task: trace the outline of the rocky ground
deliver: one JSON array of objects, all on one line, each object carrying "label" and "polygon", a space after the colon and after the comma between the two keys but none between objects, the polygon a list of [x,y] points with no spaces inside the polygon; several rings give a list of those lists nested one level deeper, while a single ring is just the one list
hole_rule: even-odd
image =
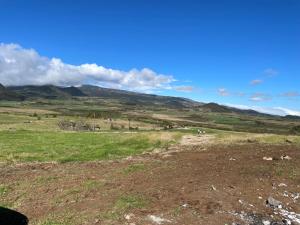
[{"label": "rocky ground", "polygon": [[2,205],[15,209],[29,217],[30,224],[49,225],[84,224],[98,224],[113,225],[122,224],[135,225],[168,224],[191,225],[202,224],[209,225],[240,224],[267,225],[300,224],[300,148],[292,144],[275,145],[246,142],[227,145],[215,144],[213,136],[185,136],[181,143],[164,150],[159,150],[136,157],[130,157],[124,160],[80,163],[31,163],[7,165],[0,165],[0,183],[2,184],[0,192],[0,201]]}]

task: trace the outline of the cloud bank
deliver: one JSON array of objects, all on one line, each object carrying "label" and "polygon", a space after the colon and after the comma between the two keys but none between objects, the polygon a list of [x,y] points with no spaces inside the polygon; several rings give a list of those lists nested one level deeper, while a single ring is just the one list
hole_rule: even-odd
[{"label": "cloud bank", "polygon": [[258,112],[274,115],[284,116],[289,115],[300,116],[300,111],[293,110],[282,107],[270,107],[252,106],[241,105],[231,104],[224,104],[227,106],[236,108],[246,110],[254,110]]},{"label": "cloud bank", "polygon": [[170,75],[159,74],[150,69],[146,68],[140,70],[134,69],[127,71],[118,70],[104,67],[96,64],[85,64],[77,65],[67,64],[58,58],[49,58],[41,56],[33,49],[26,49],[16,44],[1,44],[0,45],[0,83],[7,86],[28,85],[41,85],[50,84],[62,86],[77,86],[86,83],[91,83],[108,87],[132,90],[145,92],[160,89],[172,89],[171,83],[176,80]]}]

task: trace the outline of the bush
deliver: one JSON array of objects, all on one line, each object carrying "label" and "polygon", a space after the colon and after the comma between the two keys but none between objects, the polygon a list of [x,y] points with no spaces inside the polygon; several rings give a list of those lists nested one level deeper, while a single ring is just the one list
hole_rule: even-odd
[{"label": "bush", "polygon": [[113,130],[119,130],[119,127],[116,126],[112,123],[111,122],[110,129]]},{"label": "bush", "polygon": [[300,134],[300,125],[296,125],[298,126],[293,126],[291,129],[291,133],[296,134]]},{"label": "bush", "polygon": [[58,125],[60,129],[64,130],[81,131],[93,131],[94,129],[94,127],[90,124],[80,120],[81,121],[72,121],[66,120],[62,120],[58,122]]}]

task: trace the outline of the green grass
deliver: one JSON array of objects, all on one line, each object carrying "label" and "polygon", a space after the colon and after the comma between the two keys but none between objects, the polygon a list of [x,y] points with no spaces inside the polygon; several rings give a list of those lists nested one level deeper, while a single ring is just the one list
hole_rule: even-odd
[{"label": "green grass", "polygon": [[0,197],[2,197],[6,195],[9,189],[7,186],[0,185]]},{"label": "green grass", "polygon": [[145,207],[148,203],[148,202],[146,199],[139,195],[123,195],[125,196],[121,196],[117,201],[115,205],[115,208],[119,211],[127,211],[133,209],[140,209]]},{"label": "green grass", "polygon": [[60,162],[77,161],[90,161],[120,158],[141,153],[147,150],[151,150],[166,145],[179,135],[175,134],[170,134],[172,138],[166,139],[160,138],[165,134],[162,132],[156,133],[152,132],[126,133],[98,133],[76,132],[48,132],[26,131],[19,130],[17,131],[0,131],[0,161],[9,162],[43,161],[56,161]]},{"label": "green grass", "polygon": [[117,220],[121,218],[126,212],[127,214],[130,210],[137,209],[141,209],[146,207],[149,203],[149,201],[142,196],[140,195],[131,194],[129,195],[124,195],[118,198],[114,205],[112,210],[107,211],[100,214],[100,219],[105,220]]}]

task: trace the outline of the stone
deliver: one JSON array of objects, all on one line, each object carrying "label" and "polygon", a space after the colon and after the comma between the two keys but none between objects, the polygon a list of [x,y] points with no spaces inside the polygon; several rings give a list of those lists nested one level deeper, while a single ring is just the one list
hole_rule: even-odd
[{"label": "stone", "polygon": [[267,205],[273,208],[282,208],[282,204],[281,202],[277,200],[272,197],[269,197],[266,202]]}]

